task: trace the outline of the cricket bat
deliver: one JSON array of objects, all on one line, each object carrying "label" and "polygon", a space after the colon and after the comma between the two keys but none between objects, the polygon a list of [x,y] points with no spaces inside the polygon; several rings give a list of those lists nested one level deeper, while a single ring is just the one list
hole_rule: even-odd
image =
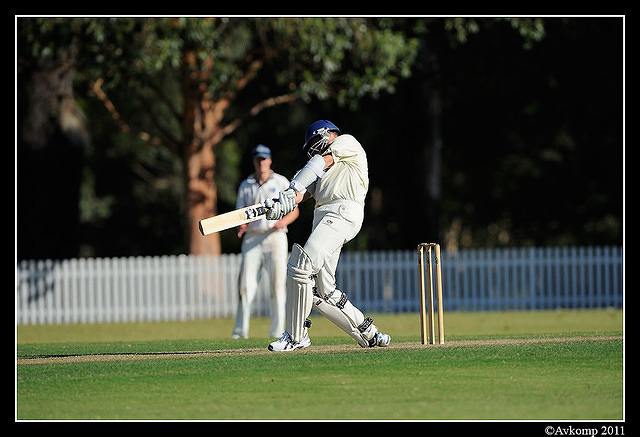
[{"label": "cricket bat", "polygon": [[267,209],[263,202],[242,208],[205,219],[199,221],[199,230],[203,236],[216,232],[239,226],[239,225],[255,221],[259,219],[266,214]]}]

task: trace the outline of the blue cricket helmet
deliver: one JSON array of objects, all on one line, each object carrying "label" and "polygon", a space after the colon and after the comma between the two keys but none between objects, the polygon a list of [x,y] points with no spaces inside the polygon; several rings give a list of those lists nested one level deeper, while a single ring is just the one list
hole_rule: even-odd
[{"label": "blue cricket helmet", "polygon": [[310,125],[305,132],[305,142],[303,146],[303,150],[308,156],[310,158],[315,155],[323,153],[328,147],[329,132],[334,131],[339,134],[341,133],[339,128],[329,120],[318,120]]}]

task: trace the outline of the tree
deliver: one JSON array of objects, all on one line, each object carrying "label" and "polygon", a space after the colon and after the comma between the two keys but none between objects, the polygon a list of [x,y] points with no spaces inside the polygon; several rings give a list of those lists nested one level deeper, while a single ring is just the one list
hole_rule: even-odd
[{"label": "tree", "polygon": [[[60,40],[67,41],[55,53],[51,50],[52,44],[48,23],[42,28],[33,28],[34,21],[26,21],[19,34],[18,73],[17,78],[18,94],[17,155],[19,163],[27,163],[16,174],[18,195],[17,228],[20,236],[29,235],[31,244],[24,244],[19,247],[19,255],[24,258],[33,256],[50,257],[58,256],[67,257],[75,256],[80,237],[77,231],[79,222],[79,188],[81,177],[80,171],[83,153],[89,142],[89,131],[84,115],[75,98],[73,85],[78,49],[63,33],[59,35]],[[67,195],[61,197],[57,195],[62,192]],[[67,165],[66,171],[60,171]]]},{"label": "tree", "polygon": [[[164,149],[181,162],[185,202],[185,225],[190,252],[195,254],[220,253],[219,235],[202,238],[197,229],[198,220],[217,214],[216,147],[248,119],[268,108],[301,99],[332,99],[343,105],[356,106],[359,98],[392,91],[400,78],[408,76],[416,55],[417,41],[393,30],[392,20],[351,18],[28,18],[19,20],[20,41],[27,46],[20,52],[36,59],[46,56],[54,57],[71,45],[78,46],[77,65],[78,78],[102,101],[120,130],[155,148]],[[146,177],[159,178],[161,174],[139,169]]]}]

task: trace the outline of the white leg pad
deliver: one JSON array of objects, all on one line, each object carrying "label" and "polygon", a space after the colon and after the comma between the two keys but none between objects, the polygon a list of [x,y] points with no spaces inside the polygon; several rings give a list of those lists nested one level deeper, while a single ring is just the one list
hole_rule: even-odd
[{"label": "white leg pad", "polygon": [[314,275],[311,260],[300,245],[294,243],[289,259],[287,267],[287,277],[286,286],[287,296],[286,311],[287,315],[286,330],[290,335],[293,342],[298,344],[302,339],[304,334],[305,322],[311,311],[313,302],[313,297]]},{"label": "white leg pad", "polygon": [[370,340],[374,337],[377,332],[377,327],[373,324],[373,320],[369,317],[365,318],[364,314],[349,301],[346,294],[337,289],[327,297],[314,296],[314,308],[325,317],[357,341],[361,347],[368,347]]}]

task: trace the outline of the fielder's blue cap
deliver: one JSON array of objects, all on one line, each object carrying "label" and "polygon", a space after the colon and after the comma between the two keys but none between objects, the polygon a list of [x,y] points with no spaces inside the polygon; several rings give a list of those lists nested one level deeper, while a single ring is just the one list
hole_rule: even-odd
[{"label": "fielder's blue cap", "polygon": [[271,152],[269,148],[261,144],[255,147],[252,151],[252,159],[259,158],[271,158]]}]

